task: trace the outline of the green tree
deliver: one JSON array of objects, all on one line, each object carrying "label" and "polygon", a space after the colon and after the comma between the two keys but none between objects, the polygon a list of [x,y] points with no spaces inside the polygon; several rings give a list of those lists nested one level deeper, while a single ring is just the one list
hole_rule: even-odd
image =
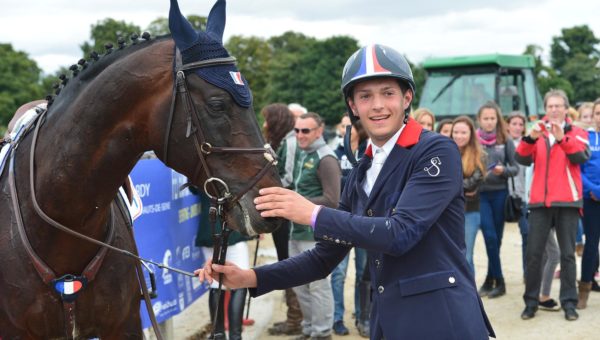
[{"label": "green tree", "polygon": [[231,36],[225,45],[229,53],[237,59],[237,66],[248,82],[251,88],[253,96],[253,106],[258,113],[265,105],[269,104],[266,97],[267,95],[266,90],[268,82],[268,74],[272,51],[270,46],[265,39],[255,37]]},{"label": "green tree", "polygon": [[574,98],[574,90],[572,85],[569,80],[558,74],[556,70],[553,68],[544,64],[542,57],[544,51],[542,47],[534,44],[530,44],[525,48],[524,54],[528,54],[533,56],[535,61],[534,72],[539,90],[542,96],[552,89],[562,89],[570,99]]},{"label": "green tree", "polygon": [[[297,102],[308,107],[304,100],[304,92],[306,88],[302,79],[303,73],[306,69],[306,65],[303,65],[301,60],[302,54],[311,49],[317,40],[299,33],[288,31],[280,36],[272,37],[267,41],[271,47],[272,53],[268,73],[268,81],[266,89],[265,87],[267,103],[280,102],[286,103]],[[309,110],[317,111],[317,109],[309,107]]]},{"label": "green tree", "polygon": [[600,70],[598,67],[600,53],[596,47],[600,41],[594,34],[592,30],[586,25],[562,29],[562,36],[554,37],[551,46],[551,65],[562,79],[571,84],[571,88],[572,92],[569,96],[572,102],[587,101],[593,100],[600,95]]},{"label": "green tree", "polygon": [[302,80],[304,89],[303,94],[303,104],[311,110],[319,113],[324,119],[327,124],[337,124],[347,109],[342,96],[340,88],[342,71],[348,56],[358,49],[358,43],[354,38],[347,36],[337,36],[322,40],[316,41],[310,49],[306,49],[302,55],[300,60],[301,68],[300,79]]},{"label": "green tree", "polygon": [[413,109],[416,109],[420,100],[420,96],[422,92],[425,83],[426,77],[426,72],[422,64],[417,64],[419,65],[414,64],[405,56],[411,68],[413,74],[413,78],[415,82],[416,92],[413,99],[412,104]]},{"label": "green tree", "polygon": [[566,65],[569,60],[579,54],[581,54],[592,57],[598,57],[598,51],[595,46],[600,42],[595,36],[592,30],[586,25],[576,26],[570,28],[563,28],[561,31],[562,35],[557,37],[553,37],[551,47],[551,66],[560,71]]},{"label": "green tree", "polygon": [[537,82],[540,92],[543,98],[545,93],[553,89],[560,89],[564,91],[572,103],[574,96],[574,90],[572,84],[567,80],[558,75],[556,71],[550,67],[544,66],[537,78]]},{"label": "green tree", "polygon": [[28,54],[24,52],[14,50],[11,44],[1,43],[0,46],[0,125],[6,126],[12,117],[17,108],[23,104],[32,100],[39,99],[44,96],[40,82],[40,76],[41,70],[35,61],[29,58]]},{"label": "green tree", "polygon": [[123,37],[129,44],[130,42],[129,37],[133,34],[140,34],[140,27],[131,23],[127,23],[124,21],[118,21],[111,18],[106,18],[106,19],[99,21],[94,25],[91,25],[90,41],[84,42],[80,47],[85,57],[89,56],[92,51],[96,51],[103,54],[105,50],[104,45],[107,43],[111,43],[115,45],[119,37]]},{"label": "green tree", "polygon": [[571,58],[567,62],[563,67],[560,75],[571,84],[573,85],[574,92],[569,97],[573,103],[595,100],[600,94],[600,70],[597,66],[599,61],[597,57],[591,57],[578,52]]}]

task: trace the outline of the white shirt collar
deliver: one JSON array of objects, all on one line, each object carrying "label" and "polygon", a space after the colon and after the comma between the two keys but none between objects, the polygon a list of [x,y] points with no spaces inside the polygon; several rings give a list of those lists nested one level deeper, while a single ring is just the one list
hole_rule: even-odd
[{"label": "white shirt collar", "polygon": [[370,139],[369,140],[369,144],[371,145],[372,149],[372,155],[376,155],[374,154],[378,151],[376,150],[382,149],[387,157],[391,152],[399,137],[406,125],[407,124],[403,124],[401,128],[381,147],[379,147],[372,143]]}]

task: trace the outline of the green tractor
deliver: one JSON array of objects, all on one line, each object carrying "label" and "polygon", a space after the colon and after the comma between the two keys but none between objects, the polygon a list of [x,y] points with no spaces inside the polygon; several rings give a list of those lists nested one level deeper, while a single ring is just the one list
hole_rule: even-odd
[{"label": "green tractor", "polygon": [[429,108],[436,116],[436,120],[447,118],[454,118],[461,115],[467,115],[473,118],[481,105],[490,100],[496,102],[501,108],[504,115],[517,110],[521,111],[531,120],[535,119],[544,113],[543,102],[536,84],[533,69],[535,65],[533,55],[512,55],[490,54],[486,55],[440,58],[434,58],[426,60],[423,66],[427,73],[427,78],[420,98],[419,107]]}]

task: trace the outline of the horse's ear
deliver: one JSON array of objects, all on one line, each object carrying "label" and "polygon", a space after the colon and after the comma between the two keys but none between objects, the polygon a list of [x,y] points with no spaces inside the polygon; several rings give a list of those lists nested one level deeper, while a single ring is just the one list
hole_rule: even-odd
[{"label": "horse's ear", "polygon": [[224,31],[226,19],[226,0],[218,0],[213,7],[210,12],[207,21],[207,27],[206,32],[214,39],[222,44],[222,39]]},{"label": "horse's ear", "polygon": [[198,34],[193,27],[188,21],[181,13],[178,4],[177,0],[170,0],[171,5],[169,13],[169,28],[176,45],[180,50],[184,50],[189,47],[193,45],[198,39]]}]

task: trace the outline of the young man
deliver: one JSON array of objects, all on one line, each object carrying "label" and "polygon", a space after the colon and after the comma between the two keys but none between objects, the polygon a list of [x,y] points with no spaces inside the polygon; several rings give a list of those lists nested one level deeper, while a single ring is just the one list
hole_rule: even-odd
[{"label": "young man", "polygon": [[524,299],[526,307],[520,317],[525,320],[533,318],[538,308],[542,269],[541,261],[551,227],[555,229],[560,251],[561,280],[560,301],[567,320],[572,321],[579,319],[575,309],[578,301],[576,281],[575,242],[579,217],[579,210],[583,207],[582,183],[580,166],[590,158],[590,152],[587,132],[573,125],[567,115],[569,104],[566,94],[561,90],[551,90],[543,97],[546,114],[544,120],[534,125],[528,136],[524,137],[516,150],[515,159],[520,163],[527,166],[534,164],[530,195],[528,206],[530,210],[529,219],[529,230],[526,253],[527,266]]},{"label": "young man", "polygon": [[353,246],[367,249],[373,293],[370,327],[371,339],[484,339],[495,335],[485,313],[464,255],[464,204],[461,159],[457,146],[448,138],[424,130],[407,114],[416,88],[409,65],[400,53],[384,45],[372,45],[361,48],[347,60],[342,77],[342,89],[353,119],[360,119],[372,142],[356,169],[348,176],[338,210],[317,206],[292,191],[281,188],[265,188],[255,202],[263,217],[279,216],[298,222],[312,225],[317,243],[314,249],[282,262],[246,271],[231,265],[220,266],[208,264],[197,272],[200,279],[211,281],[224,272],[224,283],[229,287],[252,287],[251,292],[254,296],[323,278],[342,260]]}]

